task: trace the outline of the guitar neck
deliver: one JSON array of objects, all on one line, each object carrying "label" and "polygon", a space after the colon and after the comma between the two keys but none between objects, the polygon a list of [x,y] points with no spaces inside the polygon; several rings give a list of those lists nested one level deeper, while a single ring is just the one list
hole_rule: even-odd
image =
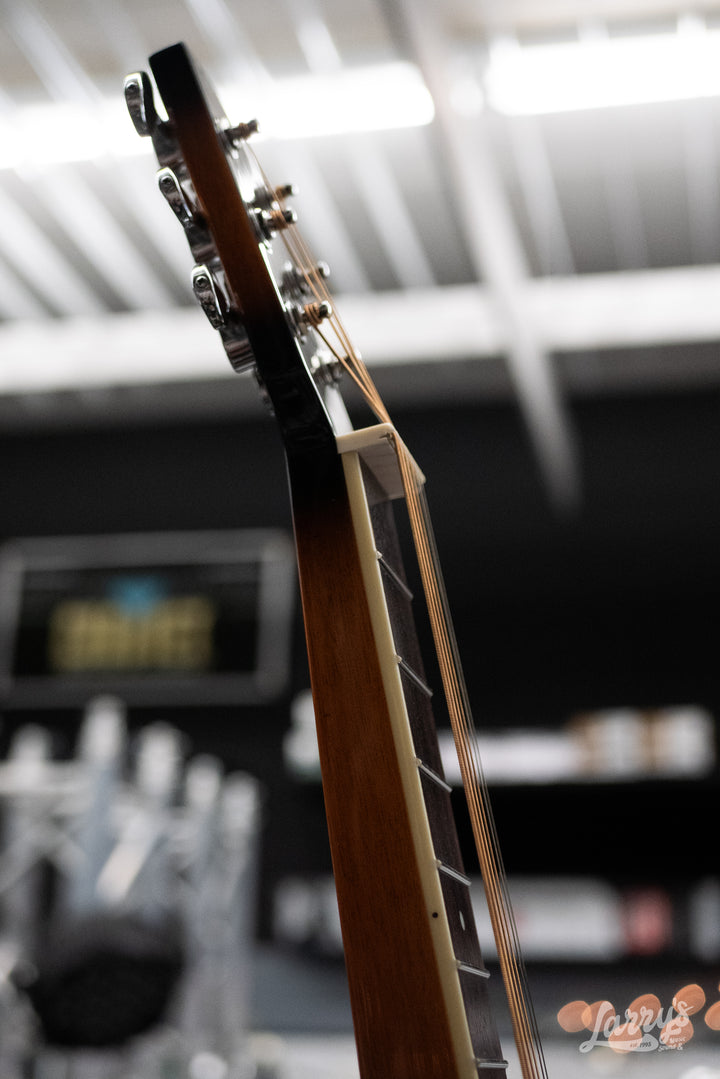
[{"label": "guitar neck", "polygon": [[426,684],[393,518],[392,499],[400,490],[397,462],[386,424],[339,438],[340,455],[289,461],[293,509],[328,824],[362,1079],[434,1077],[441,1079],[505,1075],[505,1066],[487,1000],[487,976],[476,935],[470,897],[435,735],[430,689]]},{"label": "guitar neck", "polygon": [[138,133],[151,137],[160,164],[159,187],[182,224],[194,259],[193,287],[235,370],[253,369],[276,416],[287,456],[327,814],[362,1079],[471,1079],[479,1074],[501,1077],[505,1068],[487,1000],[487,982],[434,729],[433,715],[389,503],[405,495],[450,719],[456,744],[523,1077],[533,1079],[546,1074],[523,976],[488,799],[472,750],[472,723],[424,505],[417,488],[415,466],[388,423],[340,436],[336,411],[326,406],[324,392],[344,370],[379,421],[389,420],[385,407],[329,300],[323,265],[315,262],[294,226],[295,214],[286,204],[288,186],[271,187],[246,143],[256,124],[231,125],[181,43],[151,56],[152,69],[168,118],[158,116],[148,75],[139,71],[127,77],[124,94]]}]

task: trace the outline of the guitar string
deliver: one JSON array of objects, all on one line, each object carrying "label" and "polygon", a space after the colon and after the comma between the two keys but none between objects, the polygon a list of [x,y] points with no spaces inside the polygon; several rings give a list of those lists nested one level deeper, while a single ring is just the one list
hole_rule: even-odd
[{"label": "guitar string", "polygon": [[[527,982],[522,960],[515,921],[507,889],[505,872],[487,786],[478,749],[466,685],[464,681],[457,643],[454,633],[423,485],[419,480],[413,481],[410,469],[414,462],[404,447],[402,451],[411,491],[411,507],[414,514],[422,516],[422,527],[419,538],[422,558],[429,576],[433,600],[434,617],[443,624],[438,637],[444,642],[443,649],[447,663],[448,694],[452,701],[463,736],[459,739],[458,754],[464,756],[465,769],[463,776],[467,780],[469,772],[472,782],[467,783],[482,828],[476,842],[485,844],[485,858],[492,857],[493,861],[488,870],[491,885],[497,887],[498,893],[489,897],[494,909],[502,913],[500,921],[494,927],[496,935],[504,935],[508,957],[508,976],[513,985],[526,986]],[[532,1009],[526,1017],[520,1008],[519,1013],[524,1035],[533,1025]],[[488,852],[485,836],[489,836],[491,841]]]},{"label": "guitar string", "polygon": [[[457,646],[448,632],[447,602],[438,586],[439,562],[430,542],[429,517],[426,504],[420,509],[418,493],[422,488],[413,475],[414,463],[403,444],[398,450],[407,502],[431,617],[452,724],[454,729],[465,787],[469,793],[471,819],[485,878],[488,882],[487,898],[508,996],[516,1041],[524,1075],[529,1078],[539,1074],[527,1046],[538,1043],[536,1024],[528,1014],[526,980],[518,962],[519,948],[512,910],[504,884],[505,877],[492,815],[486,797],[477,797],[487,789],[467,720],[470,713],[456,673],[459,669]],[[374,410],[385,418],[387,413],[365,367],[356,360],[350,347],[345,367],[352,370],[357,382],[365,386]]]},{"label": "guitar string", "polygon": [[[318,302],[324,301],[330,305],[332,316],[330,320],[341,347],[340,351],[332,345],[318,322],[313,325],[315,331],[341,366],[355,382],[378,419],[382,422],[392,423],[390,417],[361,359],[334,308],[331,295],[319,270],[317,262],[297,227],[293,224],[287,224],[281,216],[277,216],[279,234],[292,260],[294,267],[300,271],[305,285]],[[245,147],[265,185],[266,190],[273,193],[276,202],[281,207],[287,197],[273,187],[252,147],[246,143]]]},{"label": "guitar string", "polygon": [[[444,624],[441,632],[446,638],[451,654],[449,673],[453,703],[458,710],[463,737],[458,738],[465,757],[465,771],[463,777],[471,795],[476,813],[474,828],[477,842],[482,844],[491,891],[497,892],[488,897],[496,916],[493,925],[495,934],[503,939],[504,955],[499,951],[503,971],[514,1000],[515,1013],[513,1017],[519,1051],[524,1053],[527,1074],[543,1074],[544,1065],[537,1026],[527,985],[527,978],[523,963],[493,816],[481,763],[457,646],[449,615],[448,607],[423,488],[416,486],[417,502],[423,518],[423,534],[429,545],[430,572],[436,592],[435,604],[440,608],[439,616]],[[534,1046],[536,1061],[532,1059],[529,1046]]]},{"label": "guitar string", "polygon": [[[462,773],[478,855],[482,868],[487,902],[507,994],[516,1045],[524,1079],[539,1079],[547,1076],[536,1020],[530,998],[495,825],[481,763],[477,750],[477,741],[442,579],[422,483],[415,463],[404,444],[396,438],[396,447],[418,560],[452,726]],[[335,311],[328,319],[341,348],[335,347],[318,324],[313,328],[359,388],[378,419],[390,423],[390,417],[366,367],[355,350]],[[290,254],[316,300],[331,302],[329,291],[297,229],[292,227],[282,232]]]},{"label": "guitar string", "polygon": [[[441,617],[439,596],[435,584],[431,583],[429,590],[428,607],[434,634],[438,639],[438,657],[448,703],[448,709],[456,740],[461,770],[464,779],[470,770],[469,763],[469,746],[465,736],[464,719],[461,714],[455,681],[448,677],[450,643],[444,634],[438,634],[436,628]],[[505,937],[505,927],[496,925],[499,911],[495,886],[496,873],[494,863],[490,855],[487,830],[481,818],[476,793],[472,784],[467,785],[470,812],[483,879],[487,882],[486,896],[495,934]],[[417,529],[418,516],[417,481],[413,475],[411,462],[404,448],[398,447],[405,488],[409,491],[409,510],[413,527]],[[419,543],[418,558],[423,579],[427,575],[429,561],[426,536],[423,531]],[[517,987],[508,963],[504,970],[511,1000],[511,1009],[515,1010]],[[504,958],[506,941],[502,940],[498,944],[500,958]],[[476,823],[480,818],[480,827],[476,829]]]},{"label": "guitar string", "polygon": [[[539,1047],[536,1020],[525,1002],[528,998],[526,974],[518,961],[519,949],[514,920],[504,882],[505,878],[494,823],[486,797],[477,798],[487,789],[468,721],[471,716],[455,673],[459,668],[459,658],[448,629],[447,601],[442,601],[442,590],[438,588],[438,561],[429,539],[429,516],[426,504],[423,511],[419,511],[418,489],[422,489],[413,476],[412,469],[416,467],[406,448],[398,448],[404,486],[425,587],[451,718],[456,737],[478,851],[488,883],[487,898],[507,990],[516,1041],[523,1073],[528,1079],[544,1073],[544,1061],[536,1049],[531,1057],[528,1045]],[[336,316],[331,321],[336,334],[346,350],[346,356],[340,356],[323,333],[322,338],[361,388],[377,417],[389,423],[388,414],[364,364],[359,359]],[[309,285],[318,299],[329,299],[329,294],[322,280],[303,270]],[[296,255],[301,254],[301,267],[312,267],[312,260],[296,233]],[[538,1061],[539,1071],[533,1058]]]},{"label": "guitar string", "polygon": [[529,1048],[534,1040],[529,1010],[525,1002],[522,972],[518,961],[519,949],[512,911],[504,885],[505,876],[490,806],[486,796],[487,789],[471,728],[472,722],[453,632],[432,535],[427,506],[421,487],[413,475],[414,463],[406,449],[402,446],[400,460],[410,492],[411,514],[418,522],[421,571],[428,577],[434,630],[440,643],[441,671],[445,685],[452,725],[458,746],[458,754],[470,805],[470,813],[481,865],[490,915],[498,946],[498,953],[508,994],[515,1036],[524,1076],[538,1074]]},{"label": "guitar string", "polygon": [[519,949],[512,911],[503,883],[505,876],[491,810],[486,796],[487,788],[476,749],[466,691],[461,680],[459,659],[430,525],[429,513],[415,463],[404,445],[399,443],[397,448],[431,621],[465,788],[467,793],[471,820],[485,887],[488,906],[507,992],[516,1043],[524,1077],[538,1076],[531,1050],[534,1039],[525,999],[527,995],[517,957]]},{"label": "guitar string", "polygon": [[[434,637],[477,848],[485,885],[486,896],[508,999],[515,1040],[524,1079],[538,1079],[546,1074],[536,1023],[530,1000],[497,836],[477,747],[467,693],[462,676],[458,651],[432,534],[428,508],[424,498],[422,480],[417,478],[417,467],[403,443],[396,439],[395,444]],[[382,422],[391,423],[389,414],[366,368],[332,306],[330,294],[311,254],[297,229],[291,226],[280,233],[294,265],[301,272],[306,288],[317,300],[329,303],[332,314],[328,320],[341,348],[332,345],[318,318],[312,320],[313,327],[328,349],[360,389],[377,418]]]}]

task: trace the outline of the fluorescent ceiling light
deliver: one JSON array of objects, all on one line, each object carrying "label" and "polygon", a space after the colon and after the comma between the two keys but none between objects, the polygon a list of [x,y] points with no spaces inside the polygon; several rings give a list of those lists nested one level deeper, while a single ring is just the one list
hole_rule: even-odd
[{"label": "fluorescent ceiling light", "polygon": [[142,141],[137,135],[128,117],[120,91],[117,100],[109,99],[83,105],[66,102],[47,103],[19,106],[0,118],[0,168],[31,169],[54,164],[83,161],[108,156],[127,156],[145,151]]},{"label": "fluorescent ceiling light", "polygon": [[[306,138],[327,135],[404,128],[429,124],[433,117],[433,101],[416,67],[408,63],[392,63],[370,67],[343,69],[331,75],[280,79],[261,90],[254,103],[263,134],[277,138]],[[146,152],[146,147],[131,125],[119,87],[116,97],[99,100],[97,104],[51,103],[20,106],[0,119],[0,168],[28,168],[114,156],[130,156]],[[247,95],[231,85],[221,88],[220,96],[233,122],[248,115]]]},{"label": "fluorescent ceiling light", "polygon": [[698,29],[636,37],[607,38],[522,46],[514,42],[500,41],[492,47],[485,83],[488,104],[497,111],[512,115],[540,114],[627,105],[714,97],[720,95],[720,31]]},{"label": "fluorescent ceiling light", "polygon": [[[394,62],[358,68],[342,68],[324,75],[320,74],[278,80],[256,98],[254,115],[258,116],[262,133],[275,138],[290,139],[415,127],[430,124],[434,115],[433,100],[416,66],[404,62]],[[227,86],[220,96],[231,118],[247,115],[247,101]]]}]

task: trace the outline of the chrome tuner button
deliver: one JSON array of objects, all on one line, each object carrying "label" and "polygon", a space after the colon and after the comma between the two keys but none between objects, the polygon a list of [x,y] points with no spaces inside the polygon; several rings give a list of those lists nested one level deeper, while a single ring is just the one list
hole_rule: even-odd
[{"label": "chrome tuner button", "polygon": [[326,280],[331,276],[330,266],[325,261],[320,261],[315,265],[315,270],[317,274],[321,279]]},{"label": "chrome tuner button", "polygon": [[151,136],[158,120],[154,102],[152,86],[148,76],[145,72],[135,72],[126,77],[124,85],[124,95],[130,117],[138,134],[144,137]]},{"label": "chrome tuner button", "polygon": [[206,265],[201,264],[194,267],[191,278],[193,291],[199,303],[213,328],[218,329],[224,327],[227,317],[227,304],[225,298],[214,279],[212,274]]},{"label": "chrome tuner button", "polygon": [[166,167],[160,169],[157,174],[158,185],[160,190],[173,212],[183,225],[192,221],[195,211],[186,193],[183,189],[176,175],[171,168]]}]

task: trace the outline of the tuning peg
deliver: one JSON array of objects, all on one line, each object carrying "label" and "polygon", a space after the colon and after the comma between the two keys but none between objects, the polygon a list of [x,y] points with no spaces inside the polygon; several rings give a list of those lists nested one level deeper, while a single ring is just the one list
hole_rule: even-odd
[{"label": "tuning peg", "polygon": [[226,129],[226,134],[229,140],[234,143],[247,140],[259,131],[259,123],[257,119],[253,119],[247,122],[242,123],[230,128]]},{"label": "tuning peg", "polygon": [[144,72],[136,72],[127,76],[124,83],[124,94],[129,114],[138,134],[144,137],[151,136],[156,125],[158,118],[154,102],[152,87],[148,75]]},{"label": "tuning peg", "polygon": [[236,311],[231,308],[222,286],[217,281],[206,264],[197,264],[192,271],[192,286],[195,295],[213,328],[219,331],[227,356],[234,370],[239,374],[255,368],[255,357],[245,329],[240,320]]},{"label": "tuning peg", "polygon": [[201,264],[195,266],[192,272],[192,287],[195,295],[213,328],[220,329],[225,323],[227,319],[227,303],[221,290],[214,279],[212,274],[206,265]]},{"label": "tuning peg", "polygon": [[295,197],[298,193],[298,190],[295,184],[291,183],[286,183],[275,188],[275,197],[279,200],[283,200],[291,197]]},{"label": "tuning peg", "polygon": [[183,225],[192,220],[195,214],[194,208],[172,169],[166,167],[160,169],[157,174],[157,178],[159,189],[173,211]]}]

